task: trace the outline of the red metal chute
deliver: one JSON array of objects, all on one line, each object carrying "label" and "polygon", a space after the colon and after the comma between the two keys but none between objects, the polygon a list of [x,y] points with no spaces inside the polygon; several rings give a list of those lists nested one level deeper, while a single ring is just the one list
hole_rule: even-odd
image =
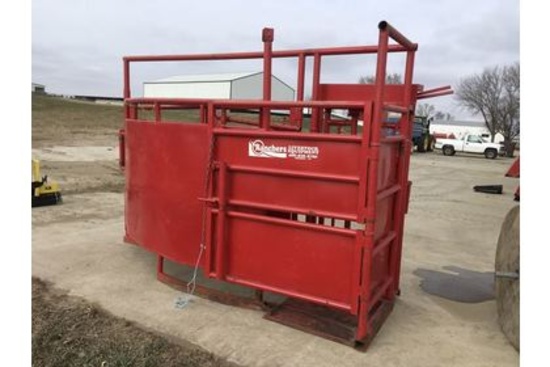
[{"label": "red metal chute", "polygon": [[[410,193],[409,168],[413,116],[417,99],[448,93],[448,87],[422,92],[422,86],[413,83],[414,55],[418,47],[385,21],[379,24],[379,44],[368,46],[272,51],[273,29],[263,30],[264,52],[198,55],[138,56],[124,58],[125,123],[121,156],[126,176],[125,211],[125,239],[159,255],[159,279],[173,281],[162,269],[164,259],[192,266],[197,263],[205,276],[254,288],[259,293],[269,291],[327,310],[342,313],[349,327],[339,338],[352,343],[362,343],[371,339],[391,309],[398,294],[404,223]],[[247,59],[263,58],[264,73],[263,100],[223,100],[164,98],[131,98],[130,63],[147,62]],[[376,54],[376,84],[321,84],[321,61],[326,55]],[[271,59],[280,57],[298,59],[297,101],[271,101]],[[387,56],[391,52],[406,53],[404,84],[385,85]],[[163,117],[166,110],[197,109],[199,121],[167,122]],[[304,101],[305,64],[308,57],[313,57],[312,101]],[[387,111],[401,112],[400,121],[387,130],[383,121]],[[348,110],[349,119],[334,120],[331,113],[335,108]],[[287,111],[290,119],[276,121],[270,113],[275,110]],[[257,119],[244,118],[232,112],[258,110]],[[312,110],[310,120],[303,116],[304,107]],[[143,114],[146,109],[154,111],[154,118]]]}]

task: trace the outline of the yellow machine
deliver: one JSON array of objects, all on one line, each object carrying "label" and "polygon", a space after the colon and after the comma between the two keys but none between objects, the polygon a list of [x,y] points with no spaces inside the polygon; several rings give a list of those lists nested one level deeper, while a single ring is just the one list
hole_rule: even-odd
[{"label": "yellow machine", "polygon": [[58,204],[62,199],[58,183],[54,181],[48,181],[48,176],[41,176],[40,168],[40,164],[38,160],[32,159],[32,207],[34,207]]}]

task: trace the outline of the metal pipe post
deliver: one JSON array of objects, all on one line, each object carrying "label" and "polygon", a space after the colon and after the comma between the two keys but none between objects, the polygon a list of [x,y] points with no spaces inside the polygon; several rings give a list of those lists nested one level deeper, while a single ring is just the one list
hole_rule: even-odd
[{"label": "metal pipe post", "polygon": [[[264,44],[263,65],[263,69],[264,73],[263,78],[263,101],[271,101],[271,90],[272,68],[272,45],[274,38],[274,30],[271,28],[264,28],[262,32],[262,40]],[[270,110],[268,106],[261,108],[261,115],[260,124],[261,128],[268,130],[270,123]]]}]

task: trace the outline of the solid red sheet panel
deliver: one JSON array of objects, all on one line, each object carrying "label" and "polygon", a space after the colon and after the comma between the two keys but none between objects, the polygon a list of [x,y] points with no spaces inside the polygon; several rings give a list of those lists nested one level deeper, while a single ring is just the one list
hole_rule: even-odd
[{"label": "solid red sheet panel", "polygon": [[208,151],[207,126],[199,124],[167,123],[151,123],[126,121],[126,197],[125,216],[126,236],[128,240],[179,263],[194,264],[198,253],[201,235],[202,221],[202,204],[197,198],[204,196],[205,176]]},{"label": "solid red sheet panel", "polygon": [[350,308],[352,293],[352,272],[356,239],[355,235],[338,234],[316,229],[305,229],[281,224],[243,218],[229,215],[227,225],[227,240],[224,244],[227,249],[227,276],[236,282],[249,285],[254,285],[273,290],[278,290],[283,294],[295,296],[307,299],[316,298],[318,302],[326,301],[341,308]]},{"label": "solid red sheet panel", "polygon": [[268,206],[291,207],[303,213],[331,212],[341,216],[356,217],[358,189],[358,182],[347,182],[301,177],[295,177],[278,174],[250,172],[229,172],[229,190],[228,195],[230,199],[234,200]]},{"label": "solid red sheet panel", "polygon": [[216,157],[229,165],[241,165],[266,169],[281,169],[304,173],[321,173],[327,175],[338,175],[348,177],[357,177],[359,170],[359,157],[361,145],[359,140],[346,140],[338,139],[328,140],[330,136],[323,134],[301,134],[301,138],[287,137],[283,138],[275,137],[268,132],[264,132],[265,137],[259,138],[253,134],[255,129],[251,129],[251,135],[247,136],[245,130],[238,136],[229,136],[217,135],[216,140]]}]

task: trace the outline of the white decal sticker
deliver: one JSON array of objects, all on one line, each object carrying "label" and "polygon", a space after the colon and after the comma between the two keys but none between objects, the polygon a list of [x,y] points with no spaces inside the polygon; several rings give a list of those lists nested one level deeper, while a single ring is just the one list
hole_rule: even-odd
[{"label": "white decal sticker", "polygon": [[319,148],[315,146],[304,146],[290,145],[286,146],[280,145],[266,145],[263,141],[258,139],[249,141],[248,146],[248,155],[251,157],[274,158],[284,159],[289,158],[300,160],[308,160],[317,159],[319,154]]}]

